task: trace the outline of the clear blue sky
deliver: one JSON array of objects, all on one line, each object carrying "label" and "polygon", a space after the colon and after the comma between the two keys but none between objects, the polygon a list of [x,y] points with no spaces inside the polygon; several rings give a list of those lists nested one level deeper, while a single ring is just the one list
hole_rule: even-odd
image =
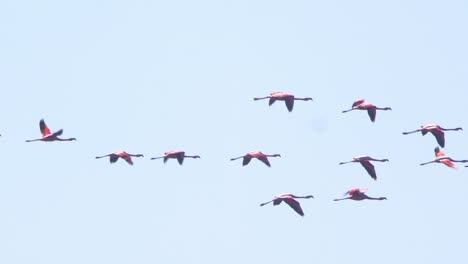
[{"label": "clear blue sky", "polygon": [[[0,264],[163,263],[466,263],[468,168],[450,169],[438,163],[422,167],[417,164],[433,159],[436,140],[430,135],[401,135],[402,131],[415,129],[430,121],[446,127],[467,127],[468,39],[466,32],[468,5],[467,1],[74,1],[7,1],[0,2],[0,135]],[[315,199],[301,201],[306,216],[302,218],[286,206],[258,206],[278,194],[287,192],[299,195],[313,194]],[[253,102],[252,97],[266,96],[276,90],[314,98],[313,102],[297,102],[293,113],[288,113],[283,103]],[[38,121],[43,117],[52,130],[64,129],[63,137],[77,137],[77,142],[27,143],[23,140],[39,137]],[[445,153],[453,158],[468,159],[467,132],[447,132]],[[378,112],[376,123],[371,123],[365,112],[340,113],[361,97],[379,106],[390,106],[394,111]],[[280,153],[269,168],[255,160],[245,167],[229,159],[257,149],[267,153]],[[337,165],[358,155],[390,159],[390,163],[376,163],[378,181],[373,181],[359,164]],[[352,187],[369,187],[369,196],[386,196],[388,201],[332,202]],[[173,159],[164,165],[161,160],[153,161],[149,158],[178,148],[203,159],[186,161],[181,167]],[[135,166],[93,158],[118,150],[146,155],[135,159]]]}]

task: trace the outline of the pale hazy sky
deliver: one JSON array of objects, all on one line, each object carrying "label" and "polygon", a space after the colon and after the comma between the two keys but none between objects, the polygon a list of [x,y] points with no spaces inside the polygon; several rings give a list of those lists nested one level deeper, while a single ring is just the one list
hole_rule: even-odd
[{"label": "pale hazy sky", "polygon": [[[430,135],[400,135],[431,121],[445,127],[468,127],[467,107],[468,63],[468,1],[192,1],[4,1],[0,3],[0,135],[0,263],[16,264],[149,263],[420,263],[466,263],[468,167],[453,170],[440,164],[417,165],[434,158],[435,139]],[[279,193],[312,194],[316,199],[300,200],[306,217],[300,217],[286,205],[258,207]],[[265,96],[274,91],[284,91],[300,97],[312,97],[315,101],[297,102],[291,114],[281,101],[269,107],[266,101],[253,102],[252,97]],[[38,122],[43,117],[52,130],[64,129],[63,137],[77,137],[77,142],[27,143],[23,141],[40,136]],[[457,159],[468,159],[467,136],[463,131],[446,133],[446,154]],[[376,122],[372,124],[364,111],[340,113],[361,97],[378,106],[391,106],[393,111],[378,112]],[[254,159],[247,167],[228,160],[252,150],[281,154],[281,158],[271,159],[271,169]],[[359,155],[390,159],[390,163],[375,163],[379,180],[373,181],[359,164],[337,165]],[[369,187],[368,196],[387,196],[387,201],[332,202],[352,187]],[[133,167],[119,160],[115,165],[93,157],[118,150],[144,154],[145,158],[135,158]],[[167,151],[180,149],[203,158],[179,164],[175,161],[149,160]]]}]

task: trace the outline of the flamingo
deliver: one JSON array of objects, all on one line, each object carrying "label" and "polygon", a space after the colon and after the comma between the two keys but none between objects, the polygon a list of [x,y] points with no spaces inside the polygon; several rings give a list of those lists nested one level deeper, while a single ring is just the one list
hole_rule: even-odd
[{"label": "flamingo", "polygon": [[269,155],[265,154],[260,151],[251,151],[244,155],[236,158],[232,158],[230,159],[231,161],[243,158],[243,166],[249,164],[252,158],[256,158],[261,161],[269,167],[271,167],[271,166],[268,160],[268,157],[281,157],[281,155],[279,154],[273,154]]},{"label": "flamingo", "polygon": [[365,193],[368,189],[369,188],[355,188],[350,190],[345,193],[346,198],[334,199],[334,201],[338,201],[345,200],[349,199],[357,201],[361,201],[366,199],[369,200],[387,200],[387,198],[385,197],[380,197],[376,198],[367,196]]},{"label": "flamingo", "polygon": [[355,162],[359,162],[366,170],[371,177],[375,180],[377,179],[377,177],[374,166],[372,165],[370,161],[387,162],[390,160],[386,159],[375,159],[368,156],[360,156],[358,157],[354,157],[353,160],[345,162],[340,162],[339,165],[342,165],[348,163]]},{"label": "flamingo", "polygon": [[434,160],[427,162],[419,164],[422,165],[426,165],[432,163],[442,163],[449,167],[454,168],[456,168],[454,162],[466,163],[468,160],[455,160],[445,155],[445,153],[441,151],[439,147],[435,147],[434,151],[435,153],[436,158]]},{"label": "flamingo", "polygon": [[295,200],[295,198],[297,199],[301,198],[305,199],[314,198],[312,195],[302,196],[298,196],[291,194],[282,194],[274,197],[271,201],[260,204],[260,206],[263,206],[272,202],[274,206],[278,205],[283,201],[289,205],[292,209],[299,214],[299,215],[304,216],[304,214],[299,202]]},{"label": "flamingo", "polygon": [[163,158],[163,162],[166,163],[169,158],[173,158],[177,159],[178,163],[181,165],[183,164],[184,158],[192,158],[196,159],[201,157],[197,155],[193,156],[191,156],[185,155],[185,152],[183,151],[169,151],[164,153],[164,156],[151,158],[151,160],[153,160]]},{"label": "flamingo", "polygon": [[421,125],[419,129],[412,131],[406,132],[402,132],[403,135],[419,132],[424,136],[425,135],[429,132],[433,134],[437,141],[440,147],[444,148],[445,146],[445,142],[444,131],[453,131],[464,130],[460,127],[454,128],[443,128],[436,124],[424,124],[426,125]]},{"label": "flamingo", "polygon": [[57,137],[59,136],[63,133],[63,129],[61,129],[55,132],[56,133],[51,133],[50,129],[49,129],[45,123],[44,119],[41,119],[39,124],[41,133],[42,133],[42,138],[38,139],[28,140],[25,141],[27,142],[40,141],[48,142],[57,141],[74,141],[77,139],[75,138],[70,138],[64,139]]},{"label": "flamingo", "polygon": [[294,105],[294,101],[297,100],[308,101],[313,99],[309,97],[303,98],[297,98],[293,95],[282,92],[273,92],[268,96],[260,98],[254,98],[255,101],[259,100],[268,99],[269,99],[269,106],[270,106],[276,101],[285,101],[285,105],[290,113],[293,109]]},{"label": "flamingo", "polygon": [[389,107],[385,107],[381,108],[369,103],[363,99],[359,99],[354,102],[351,109],[342,111],[342,113],[344,113],[355,110],[367,110],[369,116],[371,121],[374,122],[375,122],[376,114],[376,110],[393,110]]},{"label": "flamingo", "polygon": [[131,165],[133,165],[133,162],[131,157],[145,157],[141,154],[130,154],[124,151],[117,151],[106,155],[94,157],[97,159],[108,157],[110,158],[110,163],[114,163],[120,158],[124,159],[125,161]]}]

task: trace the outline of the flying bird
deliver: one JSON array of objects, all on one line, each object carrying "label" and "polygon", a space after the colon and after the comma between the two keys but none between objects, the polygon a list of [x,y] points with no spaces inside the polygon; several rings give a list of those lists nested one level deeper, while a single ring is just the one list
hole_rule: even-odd
[{"label": "flying bird", "polygon": [[114,163],[120,158],[124,159],[128,164],[133,165],[133,162],[131,157],[145,157],[141,154],[130,154],[124,151],[117,151],[106,155],[94,157],[97,159],[103,158],[105,157],[109,157],[110,163]]},{"label": "flying bird", "polygon": [[256,158],[261,161],[269,167],[271,167],[271,165],[268,159],[268,157],[281,157],[280,154],[273,154],[269,155],[265,154],[260,151],[251,151],[244,155],[236,158],[232,158],[230,159],[231,161],[243,158],[243,166],[245,166],[250,163],[250,162],[252,158]]},{"label": "flying bird", "polygon": [[25,141],[27,142],[40,141],[48,142],[57,141],[74,141],[77,139],[75,138],[67,138],[65,139],[57,137],[59,136],[63,133],[63,129],[61,129],[53,133],[52,133],[45,123],[44,119],[41,119],[39,124],[40,130],[42,134],[42,138],[38,139],[28,140]]},{"label": "flying bird", "polygon": [[355,162],[359,162],[366,170],[371,177],[375,180],[377,179],[377,177],[374,166],[373,165],[370,161],[386,162],[390,161],[387,159],[375,159],[368,156],[360,156],[358,157],[354,157],[353,160],[345,162],[340,162],[339,165],[342,165],[348,163]]},{"label": "flying bird", "polygon": [[445,140],[444,131],[453,131],[464,130],[460,127],[454,128],[443,128],[436,124],[424,124],[426,125],[421,125],[419,129],[412,131],[406,132],[402,132],[403,135],[419,132],[424,136],[425,135],[429,132],[433,134],[437,141],[440,147],[444,148],[445,146]]},{"label": "flying bird", "polygon": [[442,163],[449,167],[454,168],[456,168],[454,162],[466,163],[468,160],[455,160],[445,155],[445,153],[441,151],[439,147],[435,147],[434,152],[436,157],[434,160],[427,162],[419,164],[422,165],[426,165],[432,163]]},{"label": "flying bird", "polygon": [[350,199],[350,200],[361,201],[366,199],[369,200],[387,200],[387,198],[385,197],[381,197],[375,198],[367,196],[365,193],[368,189],[369,188],[355,188],[346,192],[345,195],[347,197],[336,199],[334,199],[334,201],[338,201]]},{"label": "flying bird", "polygon": [[164,156],[151,158],[151,160],[159,159],[163,158],[163,162],[166,163],[168,159],[173,158],[173,159],[177,159],[178,163],[181,165],[183,164],[184,158],[192,158],[196,159],[201,157],[197,155],[193,156],[191,156],[185,155],[185,152],[183,151],[169,151],[164,153]]},{"label": "flying bird", "polygon": [[269,106],[270,106],[276,101],[284,101],[287,108],[290,113],[293,109],[295,100],[299,100],[306,101],[313,100],[313,99],[309,97],[303,98],[297,98],[293,95],[282,92],[273,92],[268,96],[260,98],[254,98],[255,101],[259,100],[268,99],[269,99]]},{"label": "flying bird", "polygon": [[374,122],[375,122],[376,115],[376,111],[379,110],[393,110],[389,107],[385,107],[381,108],[374,105],[364,100],[366,99],[359,99],[354,102],[351,109],[342,111],[342,113],[344,113],[355,110],[367,110],[369,116],[371,121]]},{"label": "flying bird", "polygon": [[272,202],[274,206],[278,205],[283,201],[289,205],[292,209],[299,214],[299,215],[304,216],[304,214],[299,202],[294,199],[298,199],[302,198],[304,199],[315,198],[311,195],[303,196],[298,196],[291,194],[282,194],[274,197],[271,201],[260,204],[260,206],[263,206]]}]

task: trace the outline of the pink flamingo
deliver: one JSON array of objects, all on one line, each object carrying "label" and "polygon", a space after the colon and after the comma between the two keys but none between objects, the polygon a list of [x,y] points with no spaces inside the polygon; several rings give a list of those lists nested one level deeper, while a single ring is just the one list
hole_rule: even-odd
[{"label": "pink flamingo", "polygon": [[384,197],[375,198],[367,196],[365,193],[368,189],[369,188],[355,188],[350,190],[345,193],[346,198],[334,199],[334,201],[348,200],[347,199],[358,201],[361,201],[366,199],[369,200],[388,200],[386,199],[388,198]]},{"label": "pink flamingo", "polygon": [[283,201],[289,205],[292,209],[299,214],[299,215],[304,216],[304,214],[299,202],[294,199],[305,198],[303,199],[315,198],[311,195],[303,196],[298,196],[291,194],[282,194],[274,197],[271,201],[260,204],[260,206],[263,206],[272,202],[274,206],[278,205]]},{"label": "pink flamingo", "polygon": [[42,133],[42,138],[38,139],[28,140],[25,141],[27,142],[40,141],[48,142],[57,141],[74,141],[77,139],[75,138],[70,138],[64,139],[57,137],[59,136],[63,133],[63,129],[61,129],[54,133],[51,133],[50,129],[48,128],[43,119],[41,119],[39,124],[41,133]]},{"label": "pink flamingo", "polygon": [[422,163],[419,165],[426,165],[432,163],[440,163],[444,164],[449,167],[454,168],[456,168],[454,162],[466,163],[468,160],[455,160],[445,155],[445,153],[441,151],[439,147],[436,147],[434,150],[436,158],[433,160],[429,162]]},{"label": "pink flamingo", "polygon": [[293,109],[295,100],[299,100],[306,101],[313,100],[313,99],[309,97],[303,98],[297,98],[293,95],[281,92],[273,92],[268,96],[260,98],[254,98],[255,101],[259,100],[268,99],[269,99],[269,106],[270,106],[276,101],[284,101],[287,108],[290,113]]},{"label": "pink flamingo", "polygon": [[231,161],[243,158],[243,166],[245,166],[250,163],[250,162],[252,158],[256,158],[261,161],[269,167],[271,167],[271,166],[268,160],[268,157],[281,157],[280,154],[275,154],[269,155],[265,154],[260,151],[251,151],[244,155],[236,158],[232,158],[230,159]]},{"label": "pink flamingo", "polygon": [[368,156],[360,156],[358,157],[354,157],[353,160],[345,162],[340,162],[339,165],[342,165],[348,163],[355,162],[359,162],[366,170],[371,177],[375,180],[377,179],[377,177],[374,166],[372,165],[370,161],[387,162],[390,160],[386,159],[375,159]]},{"label": "pink flamingo", "polygon": [[443,128],[436,124],[427,124],[419,126],[421,128],[413,131],[405,132],[401,133],[404,135],[419,132],[424,136],[429,132],[433,134],[437,141],[440,147],[444,148],[445,146],[445,140],[444,131],[453,131],[464,130],[460,127],[456,128]]},{"label": "pink flamingo", "polygon": [[110,158],[110,163],[114,163],[120,158],[124,159],[128,164],[133,165],[133,162],[131,157],[145,157],[141,154],[130,154],[124,151],[117,151],[106,155],[94,157],[97,159],[108,157]]},{"label": "pink flamingo", "polygon": [[168,159],[173,158],[173,159],[177,159],[178,163],[181,165],[183,164],[184,158],[192,158],[196,159],[201,157],[197,155],[193,156],[191,156],[185,155],[185,152],[183,151],[169,151],[164,153],[164,156],[151,158],[151,160],[153,160],[163,158],[163,162],[166,163]]},{"label": "pink flamingo", "polygon": [[375,122],[376,114],[376,110],[393,110],[389,107],[386,107],[380,108],[376,106],[365,101],[365,99],[359,99],[354,102],[351,109],[342,111],[342,113],[344,113],[355,110],[367,110],[369,116],[372,122]]}]

